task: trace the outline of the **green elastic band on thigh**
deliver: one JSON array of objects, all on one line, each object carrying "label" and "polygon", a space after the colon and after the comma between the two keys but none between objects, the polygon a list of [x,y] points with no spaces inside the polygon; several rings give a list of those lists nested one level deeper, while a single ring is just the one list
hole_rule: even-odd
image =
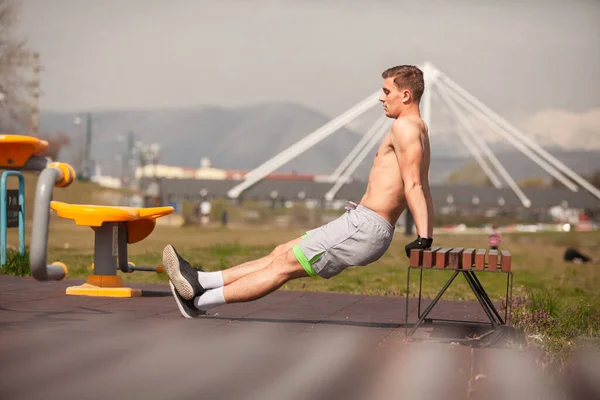
[{"label": "green elastic band on thigh", "polygon": [[295,256],[303,268],[308,274],[310,276],[315,276],[317,275],[310,263],[298,245],[293,246],[293,252]]},{"label": "green elastic band on thigh", "polygon": [[304,239],[308,237],[308,234],[305,233],[305,234],[301,236],[301,239]]}]

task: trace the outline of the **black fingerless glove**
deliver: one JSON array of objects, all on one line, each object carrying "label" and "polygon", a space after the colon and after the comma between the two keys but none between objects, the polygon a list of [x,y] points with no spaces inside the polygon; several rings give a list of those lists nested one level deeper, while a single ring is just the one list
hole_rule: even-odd
[{"label": "black fingerless glove", "polygon": [[407,257],[411,258],[410,257],[410,253],[412,249],[427,249],[431,247],[433,240],[432,238],[422,238],[418,235],[417,239],[410,243],[405,246],[406,253]]}]

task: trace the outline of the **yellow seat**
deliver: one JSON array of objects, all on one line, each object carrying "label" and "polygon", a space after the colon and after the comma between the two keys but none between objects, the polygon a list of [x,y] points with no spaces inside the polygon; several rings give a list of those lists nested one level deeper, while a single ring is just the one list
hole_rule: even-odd
[{"label": "yellow seat", "polygon": [[39,155],[48,149],[48,142],[34,137],[19,135],[0,135],[0,167],[21,167],[34,155]]},{"label": "yellow seat", "polygon": [[52,201],[49,206],[58,213],[56,214],[62,218],[75,220],[76,225],[89,226],[93,228],[101,226],[106,222],[125,222],[128,233],[128,243],[135,243],[140,241],[147,237],[154,229],[157,218],[170,214],[174,211],[174,207],[157,207],[145,208],[91,205],[71,204],[56,201]]}]

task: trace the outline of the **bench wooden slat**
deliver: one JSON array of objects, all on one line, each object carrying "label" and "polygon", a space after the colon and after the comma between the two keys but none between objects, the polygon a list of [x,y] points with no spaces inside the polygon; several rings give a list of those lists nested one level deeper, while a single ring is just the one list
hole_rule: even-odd
[{"label": "bench wooden slat", "polygon": [[449,252],[453,249],[451,248],[442,248],[436,253],[435,262],[435,267],[439,269],[444,269],[448,264],[449,256]]},{"label": "bench wooden slat", "polygon": [[502,272],[510,272],[511,270],[511,256],[510,252],[506,250],[502,250],[501,253],[501,268]]},{"label": "bench wooden slat", "polygon": [[488,257],[488,269],[493,270],[497,270],[499,266],[498,263],[498,251],[493,249],[492,248],[489,252]]},{"label": "bench wooden slat", "polygon": [[423,260],[422,264],[424,268],[431,268],[434,264],[434,259],[437,252],[441,248],[439,245],[423,251]]},{"label": "bench wooden slat", "polygon": [[421,266],[422,261],[423,257],[423,250],[421,249],[412,249],[410,253],[410,267],[417,267]]},{"label": "bench wooden slat", "polygon": [[475,269],[478,270],[484,270],[485,268],[485,261],[486,249],[477,249],[475,257]]},{"label": "bench wooden slat", "polygon": [[462,259],[462,264],[461,268],[464,269],[469,269],[469,270],[473,268],[474,259],[476,250],[475,248],[468,248],[463,252]]},{"label": "bench wooden slat", "polygon": [[448,268],[451,269],[460,269],[462,266],[462,254],[464,250],[464,248],[455,248],[450,251],[449,255]]}]

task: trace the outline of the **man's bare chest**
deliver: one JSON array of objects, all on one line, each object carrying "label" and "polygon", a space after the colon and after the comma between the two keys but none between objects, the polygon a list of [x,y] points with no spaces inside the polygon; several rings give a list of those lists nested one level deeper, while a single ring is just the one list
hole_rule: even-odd
[{"label": "man's bare chest", "polygon": [[394,153],[394,150],[392,142],[388,135],[387,135],[380,145],[377,151],[375,158],[382,158],[389,155]]}]

